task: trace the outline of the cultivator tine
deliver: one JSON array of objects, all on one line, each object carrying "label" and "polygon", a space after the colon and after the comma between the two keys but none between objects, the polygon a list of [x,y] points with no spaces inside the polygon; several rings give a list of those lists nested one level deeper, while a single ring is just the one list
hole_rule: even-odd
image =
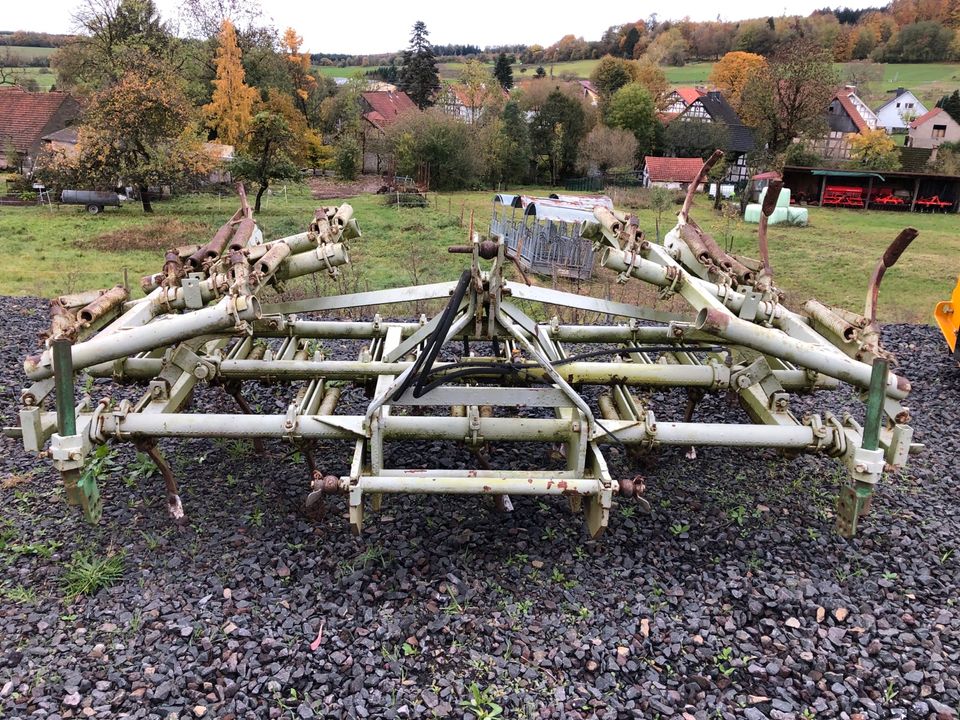
[{"label": "cultivator tine", "polygon": [[177,521],[183,520],[185,517],[182,502],[180,497],[177,483],[170,466],[164,457],[155,440],[148,438],[141,438],[134,443],[137,449],[147,455],[153,462],[161,474],[165,485],[167,509],[171,518]]},{"label": "cultivator tine", "polygon": [[[773,279],[765,222],[781,185],[770,185],[758,234],[760,261],[730,255],[690,217],[696,187],[723,155],[718,150],[701,168],[672,229],[660,243],[647,240],[637,218],[596,199],[549,200],[581,215],[583,232],[602,252],[599,262],[622,282],[646,284],[686,309],[672,312],[529,284],[528,272],[535,272],[520,225],[482,238],[471,213],[467,242],[448,251],[470,255],[459,281],[262,303],[264,288],[279,290],[290,280],[318,273],[332,274],[350,261],[348,243],[362,236],[350,205],[319,208],[301,233],[265,242],[241,191],[240,208],[206,243],[166,251],[161,271],[144,279],[145,298],[131,301],[118,289],[61,297],[51,305],[52,323],[42,352],[27,358],[23,369],[32,383],[21,393],[20,427],[8,430],[33,451],[48,449],[54,465],[63,475],[67,497],[94,519],[100,513],[98,457],[107,442],[134,442],[160,468],[171,516],[184,516],[175,478],[156,444],[161,437],[247,439],[262,457],[267,439],[284,440],[305,457],[311,477],[306,509],[323,511],[327,495],[343,495],[352,533],[363,531],[365,497],[375,513],[388,493],[489,495],[498,511],[512,510],[516,496],[559,496],[583,516],[588,535],[598,538],[609,524],[613,498],[649,509],[642,475],[612,478],[603,450],[615,444],[631,464],[663,445],[679,447],[692,461],[700,447],[772,448],[789,457],[799,453],[824,454],[846,465],[848,477],[838,496],[837,529],[853,536],[887,464],[902,468],[915,446],[904,401],[911,384],[890,371],[894,358],[880,348],[876,309],[880,281],[917,233],[909,228],[887,249],[871,280],[864,316],[810,300],[800,316],[786,307]],[[791,395],[835,388],[842,382],[868,393],[866,422],[810,410],[800,418],[791,411]],[[84,370],[92,375],[146,384],[139,401],[74,403],[75,374]],[[463,465],[425,459],[421,467],[391,467],[394,442],[448,442],[465,449]],[[705,422],[694,418],[697,406],[707,394],[736,397],[749,422]],[[223,386],[239,408],[225,413],[185,412],[190,396],[201,383]],[[244,381],[292,388],[283,412],[254,411],[242,390]],[[497,468],[503,442],[548,455],[550,470]],[[670,388],[686,391],[686,404],[679,422],[658,420],[652,399]],[[401,303],[443,302],[441,313],[417,321],[385,321]],[[318,441],[354,443],[348,468],[325,455],[321,472],[315,454]],[[527,308],[535,305],[592,314],[606,322],[575,326]],[[359,341],[365,348],[352,359],[327,357],[317,344],[327,340]],[[371,395],[364,411],[337,413],[340,397],[350,383]],[[328,319],[334,314],[362,308],[372,316],[364,320]],[[516,263],[524,281],[509,281],[503,269]],[[51,392],[57,397],[53,411],[43,406]]]}]

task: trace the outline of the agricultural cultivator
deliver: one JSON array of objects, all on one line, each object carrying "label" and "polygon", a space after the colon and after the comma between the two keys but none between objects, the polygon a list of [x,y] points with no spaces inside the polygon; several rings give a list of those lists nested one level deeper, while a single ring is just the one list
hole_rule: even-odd
[{"label": "agricultural cultivator", "polygon": [[[880,345],[876,313],[879,280],[917,233],[908,229],[889,247],[871,278],[864,316],[809,301],[800,315],[785,308],[768,259],[765,221],[776,205],[777,186],[768,190],[759,232],[761,261],[728,255],[690,216],[692,189],[663,245],[646,241],[636,219],[600,205],[580,230],[595,243],[600,264],[616,272],[621,283],[648,283],[663,297],[678,296],[688,304],[685,312],[666,311],[532,285],[522,272],[509,279],[518,260],[499,239],[470,232],[468,244],[448,249],[464,255],[465,269],[456,281],[281,302],[269,300],[265,291],[309,273],[334,273],[349,261],[348,243],[363,241],[350,205],[319,209],[304,233],[265,243],[246,205],[203,246],[170,249],[160,272],[142,280],[145,298],[130,301],[124,288],[54,299],[50,331],[42,353],[27,358],[19,428],[7,428],[31,451],[43,452],[62,474],[68,499],[95,521],[102,512],[96,473],[87,472],[105,443],[131,441],[157,464],[165,481],[168,509],[175,518],[184,515],[176,480],[157,445],[158,438],[237,438],[286,440],[304,452],[314,470],[306,505],[322,503],[326,495],[344,495],[352,530],[361,532],[365,506],[376,511],[387,493],[490,494],[500,509],[510,509],[510,495],[563,495],[574,511],[582,511],[591,537],[605,530],[614,496],[645,504],[643,477],[612,477],[603,452],[612,445],[629,448],[631,457],[663,447],[733,446],[830,455],[848,469],[837,504],[837,528],[851,537],[886,467],[902,468],[914,446],[905,400],[911,385],[889,369],[894,360]],[[391,463],[391,444],[417,440],[464,443],[477,461],[469,468],[398,467]],[[859,389],[866,405],[864,417],[793,413],[791,396],[836,387],[841,381]],[[76,375],[80,372],[144,384],[138,401],[75,400]],[[290,399],[283,414],[257,414],[244,399],[244,384],[259,381],[291,384]],[[708,393],[727,394],[739,402],[750,422],[696,422],[696,403]],[[236,399],[239,413],[210,414],[184,412],[197,383],[213,384]],[[658,419],[645,391],[670,388],[685,390],[686,409],[679,421]],[[444,309],[433,317],[405,323],[383,320],[377,308],[433,300]],[[309,449],[318,439],[353,443],[352,463],[322,468]],[[523,444],[535,470],[497,469],[488,448],[507,443]],[[355,359],[328,358],[316,342],[327,339],[361,340],[362,347]],[[366,387],[370,400],[364,412],[346,415],[339,406],[345,384]],[[557,305],[597,314],[606,324],[564,324],[548,313]],[[365,321],[337,319],[350,307],[370,311]]]}]

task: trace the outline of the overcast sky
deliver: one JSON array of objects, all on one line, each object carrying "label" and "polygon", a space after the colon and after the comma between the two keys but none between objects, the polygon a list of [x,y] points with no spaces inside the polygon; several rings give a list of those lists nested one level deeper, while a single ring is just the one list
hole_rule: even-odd
[{"label": "overcast sky", "polygon": [[[723,20],[735,20],[759,15],[755,3],[729,3],[721,5],[714,0],[641,1],[611,0],[571,3],[553,1],[548,3],[530,2],[465,3],[452,0],[416,0],[326,2],[306,0],[261,0],[263,11],[281,29],[291,25],[305,38],[305,48],[312,52],[347,53],[353,54],[393,52],[406,47],[413,22],[421,18],[428,26],[431,42],[486,45],[538,43],[545,46],[570,33],[595,41],[607,27],[656,14],[660,19],[689,17],[695,20],[715,20],[719,9]],[[45,0],[35,3],[18,0],[0,0],[0,30],[22,29],[62,33],[73,30],[71,18],[79,3],[75,0]],[[782,0],[764,7],[767,14],[806,14],[830,4],[824,0]],[[164,18],[176,21],[181,0],[154,0]],[[881,5],[878,0],[841,0],[835,4],[855,8]]]}]

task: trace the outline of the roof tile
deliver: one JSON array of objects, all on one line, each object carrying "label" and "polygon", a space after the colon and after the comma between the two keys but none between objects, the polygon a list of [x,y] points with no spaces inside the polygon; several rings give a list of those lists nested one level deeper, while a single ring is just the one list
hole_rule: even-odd
[{"label": "roof tile", "polygon": [[703,164],[703,160],[697,157],[693,158],[682,158],[645,156],[646,170],[651,182],[678,182],[689,183],[694,181]]},{"label": "roof tile", "polygon": [[65,102],[69,101],[75,105],[76,101],[66,92],[30,92],[18,87],[0,87],[0,144],[11,143],[17,152],[26,153],[38,143],[46,128]]}]

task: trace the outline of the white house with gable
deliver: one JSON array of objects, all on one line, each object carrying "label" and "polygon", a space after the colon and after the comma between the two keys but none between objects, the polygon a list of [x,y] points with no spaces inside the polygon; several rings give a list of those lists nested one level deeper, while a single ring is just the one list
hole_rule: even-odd
[{"label": "white house with gable", "polygon": [[927,108],[910,90],[900,87],[893,91],[895,96],[875,111],[879,121],[879,125],[891,134],[898,134],[907,133],[911,122],[917,118],[927,113]]}]

